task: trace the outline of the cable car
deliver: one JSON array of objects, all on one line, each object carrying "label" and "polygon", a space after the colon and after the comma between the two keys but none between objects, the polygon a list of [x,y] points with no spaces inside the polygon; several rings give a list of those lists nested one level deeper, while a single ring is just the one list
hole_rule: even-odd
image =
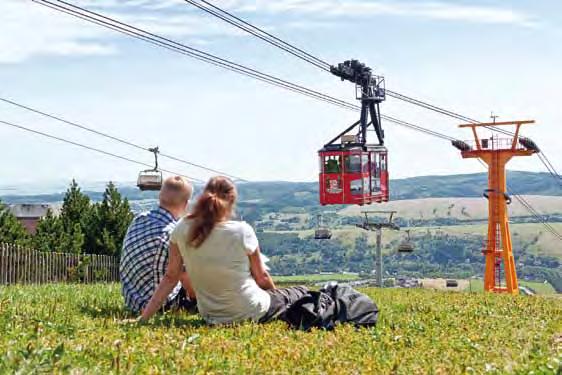
[{"label": "cable car", "polygon": [[[384,132],[381,125],[381,118],[379,105],[385,98],[384,78],[372,74],[371,69],[356,60],[350,60],[330,68],[331,72],[342,79],[355,83],[356,87],[356,99],[361,101],[361,118],[329,142],[318,152],[320,165],[319,178],[319,199],[321,205],[332,205],[353,204],[362,205],[389,201],[388,151],[384,145]],[[367,132],[372,125],[378,139],[378,144],[368,144],[367,139]]]},{"label": "cable car", "polygon": [[137,187],[142,191],[157,191],[161,190],[163,180],[162,173],[158,168],[158,159],[159,147],[149,148],[148,151],[154,153],[155,159],[155,168],[146,170],[140,172],[137,181]]},{"label": "cable car", "polygon": [[317,229],[316,227],[314,238],[318,240],[330,239],[332,238],[332,234],[331,230],[324,226],[322,221],[322,217],[321,215],[317,215],[318,220],[317,221]]},{"label": "cable car", "polygon": [[335,146],[331,145],[325,147],[319,151],[320,167],[319,187],[320,191],[320,203],[324,205],[345,204],[353,204],[362,205],[389,201],[389,194],[388,183],[389,179],[388,168],[388,150],[383,146],[369,145],[365,147],[357,147],[355,142],[343,143]]},{"label": "cable car", "polygon": [[409,253],[413,252],[414,248],[410,238],[410,230],[406,230],[407,236],[407,238],[399,244],[398,248],[398,252],[401,253]]}]

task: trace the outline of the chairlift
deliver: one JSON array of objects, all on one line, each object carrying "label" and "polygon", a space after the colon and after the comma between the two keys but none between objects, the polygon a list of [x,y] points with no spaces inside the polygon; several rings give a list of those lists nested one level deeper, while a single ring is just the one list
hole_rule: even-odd
[{"label": "chairlift", "polygon": [[410,238],[410,230],[406,230],[407,236],[407,238],[399,244],[398,248],[398,252],[401,253],[409,253],[413,252],[414,248]]},{"label": "chairlift", "polygon": [[331,239],[332,235],[332,234],[331,230],[324,226],[323,223],[322,219],[322,215],[318,214],[320,215],[317,215],[318,220],[317,221],[317,228],[316,228],[314,237],[315,239],[320,240]]},{"label": "chairlift", "polygon": [[155,168],[146,170],[140,172],[138,178],[137,183],[137,187],[142,191],[157,191],[161,190],[163,180],[162,173],[158,167],[158,159],[159,147],[149,148],[148,151],[154,153],[155,161]]}]

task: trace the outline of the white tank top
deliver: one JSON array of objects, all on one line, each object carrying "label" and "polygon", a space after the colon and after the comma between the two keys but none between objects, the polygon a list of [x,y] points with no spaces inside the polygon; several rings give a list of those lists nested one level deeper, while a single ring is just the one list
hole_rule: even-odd
[{"label": "white tank top", "polygon": [[251,320],[257,321],[268,311],[270,304],[270,295],[257,285],[250,272],[250,266],[248,256],[255,252],[258,247],[258,241],[254,230],[246,222],[229,221],[217,224],[207,239],[197,248],[190,247],[187,242],[188,233],[192,220],[184,218],[179,221],[171,236],[171,241],[178,245],[185,266],[196,294],[199,313],[209,324],[223,324]]}]

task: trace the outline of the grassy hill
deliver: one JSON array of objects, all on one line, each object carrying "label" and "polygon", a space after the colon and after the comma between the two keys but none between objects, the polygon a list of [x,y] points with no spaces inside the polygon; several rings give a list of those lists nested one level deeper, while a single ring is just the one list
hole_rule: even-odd
[{"label": "grassy hill", "polygon": [[[487,185],[487,177],[485,173],[439,176],[425,176],[401,179],[391,179],[391,200],[452,197],[481,197],[483,191]],[[312,182],[251,182],[238,184],[241,201],[250,204],[269,204],[279,207],[309,207],[318,205],[318,190],[317,181]],[[508,171],[508,183],[517,194],[530,195],[562,196],[562,190],[557,182],[547,173],[540,173],[516,171]],[[62,200],[63,192],[59,192],[47,194],[20,194],[16,188],[12,187],[4,194],[0,194],[0,199],[7,203],[57,202]],[[157,194],[153,192],[140,192],[132,183],[116,183],[122,194],[132,201],[152,200],[157,198]],[[87,187],[83,189],[93,200],[100,200],[104,189],[96,184],[95,190]],[[197,184],[196,191],[200,191],[202,186]]]},{"label": "grassy hill", "polygon": [[[447,219],[463,221],[470,221],[487,220],[488,214],[488,204],[487,200],[481,197],[477,198],[433,198],[398,200],[367,207],[354,206],[350,206],[338,211],[338,214],[344,216],[359,216],[363,210],[394,210],[398,212],[398,216],[404,219],[414,221],[423,221],[443,219]],[[550,219],[558,220],[562,221],[562,196],[544,196],[526,195],[528,196],[521,196],[539,212],[548,215]],[[522,204],[518,200],[514,199],[508,207],[509,217],[530,217],[532,216]]]},{"label": "grassy hill", "polygon": [[562,300],[558,298],[512,296],[475,293],[449,293],[415,289],[363,289],[380,306],[379,322],[376,328],[358,330],[350,326],[341,326],[330,332],[316,330],[308,333],[290,330],[281,322],[264,325],[247,323],[228,327],[207,327],[199,317],[172,313],[157,317],[145,325],[130,323],[132,316],[125,310],[118,285],[49,285],[45,286],[6,287],[0,290],[0,373],[120,373],[261,374],[268,373],[291,374],[327,374],[374,373],[391,374],[526,373],[557,374],[562,358],[560,343]]}]

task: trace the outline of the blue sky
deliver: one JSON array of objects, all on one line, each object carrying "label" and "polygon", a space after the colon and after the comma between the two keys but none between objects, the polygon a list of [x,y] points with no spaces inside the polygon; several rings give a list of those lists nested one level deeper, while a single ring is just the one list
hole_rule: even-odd
[{"label": "blue sky", "polygon": [[[0,95],[147,146],[158,145],[164,152],[253,180],[315,180],[317,175],[316,151],[335,134],[356,120],[357,114],[246,78],[105,30],[42,7],[29,0],[1,0],[0,5]],[[485,121],[493,110],[502,120],[530,118],[538,121],[524,133],[535,139],[559,171],[562,167],[560,93],[562,85],[562,4],[557,1],[483,1],[267,0],[234,0],[215,2],[332,63],[358,57],[386,77],[388,88]],[[75,3],[219,55],[350,101],[354,100],[354,87],[235,29],[178,0],[82,0]],[[2,184],[57,182],[75,177],[80,181],[132,181],[140,167],[1,126]],[[483,169],[476,161],[465,160],[446,142],[385,123],[392,177],[477,172]],[[10,121],[150,163],[151,154],[106,141],[0,103],[0,120]],[[456,128],[457,122],[389,99],[382,106],[382,112],[465,140],[471,135]],[[162,159],[163,167],[204,179],[209,173]],[[544,171],[537,157],[512,161],[510,169]]]}]

